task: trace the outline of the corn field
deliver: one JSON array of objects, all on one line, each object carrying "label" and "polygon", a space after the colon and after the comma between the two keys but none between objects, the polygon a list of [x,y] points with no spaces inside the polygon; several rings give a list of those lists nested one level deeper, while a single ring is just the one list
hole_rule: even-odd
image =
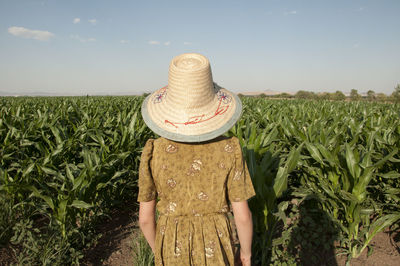
[{"label": "corn field", "polygon": [[[289,242],[296,229],[294,219],[300,213],[300,206],[321,210],[337,230],[338,249],[350,259],[358,257],[368,246],[374,236],[388,227],[398,225],[400,218],[400,157],[398,153],[400,146],[400,105],[359,102],[348,102],[272,100],[242,97],[244,110],[240,120],[226,135],[234,135],[239,138],[252,178],[257,196],[249,201],[254,223],[253,260],[254,265],[296,264],[296,259],[286,259]],[[19,264],[59,265],[80,263],[84,249],[91,245],[96,238],[95,225],[113,209],[136,200],[138,167],[142,148],[148,138],[156,136],[145,125],[140,114],[140,107],[144,97],[123,97],[0,98],[0,245],[12,247]]]}]

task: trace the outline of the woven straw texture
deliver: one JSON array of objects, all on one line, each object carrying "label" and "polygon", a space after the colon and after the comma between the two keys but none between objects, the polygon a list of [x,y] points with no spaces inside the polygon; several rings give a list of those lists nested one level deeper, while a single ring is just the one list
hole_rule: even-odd
[{"label": "woven straw texture", "polygon": [[172,140],[192,142],[209,140],[222,134],[228,130],[234,125],[240,116],[242,106],[238,97],[234,94],[225,89],[219,87],[213,82],[210,64],[207,58],[199,54],[192,53],[190,54],[183,54],[176,57],[170,63],[169,71],[168,86],[162,88],[149,95],[145,100],[142,106],[142,111],[143,117],[147,125],[155,132],[161,136]]}]

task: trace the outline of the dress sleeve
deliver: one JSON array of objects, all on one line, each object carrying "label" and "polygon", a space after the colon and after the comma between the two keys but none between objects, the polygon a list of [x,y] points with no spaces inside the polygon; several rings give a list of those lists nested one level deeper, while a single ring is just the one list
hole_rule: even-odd
[{"label": "dress sleeve", "polygon": [[150,201],[156,199],[156,189],[151,169],[151,162],[152,158],[153,146],[154,139],[148,139],[143,149],[141,156],[140,164],[139,169],[139,192],[137,200],[139,202],[145,202]]},{"label": "dress sleeve", "polygon": [[228,197],[231,202],[235,202],[244,201],[254,196],[255,196],[255,192],[248,169],[246,162],[243,157],[242,152],[238,138],[232,137],[232,142],[234,150],[234,160],[232,168],[229,174],[227,183],[228,189]]}]

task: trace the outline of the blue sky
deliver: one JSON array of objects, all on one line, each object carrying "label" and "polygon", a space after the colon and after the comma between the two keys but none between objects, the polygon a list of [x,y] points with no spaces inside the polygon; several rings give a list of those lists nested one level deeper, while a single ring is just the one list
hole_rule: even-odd
[{"label": "blue sky", "polygon": [[174,56],[187,52],[198,52],[209,58],[215,81],[222,86],[235,92],[272,90],[293,92],[298,90],[321,91],[349,91],[354,88],[363,93],[371,89],[377,92],[391,93],[400,80],[400,0],[289,0],[237,1],[216,0],[212,1],[161,1],[75,0],[0,0],[0,91],[27,93],[36,91],[66,94],[137,94],[153,91],[167,84],[169,62]]}]

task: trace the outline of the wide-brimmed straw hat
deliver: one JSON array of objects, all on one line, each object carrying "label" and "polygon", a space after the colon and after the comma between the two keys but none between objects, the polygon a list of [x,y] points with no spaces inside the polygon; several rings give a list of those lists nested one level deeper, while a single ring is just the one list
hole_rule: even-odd
[{"label": "wide-brimmed straw hat", "polygon": [[233,93],[225,89],[220,87],[213,81],[210,64],[208,59],[202,55],[195,53],[186,53],[173,58],[170,64],[169,70],[168,85],[154,92],[145,98],[141,109],[143,118],[148,127],[156,133],[161,136],[171,140],[183,142],[199,142],[209,140],[222,135],[232,127],[240,117],[242,109],[242,105],[240,99]]}]

